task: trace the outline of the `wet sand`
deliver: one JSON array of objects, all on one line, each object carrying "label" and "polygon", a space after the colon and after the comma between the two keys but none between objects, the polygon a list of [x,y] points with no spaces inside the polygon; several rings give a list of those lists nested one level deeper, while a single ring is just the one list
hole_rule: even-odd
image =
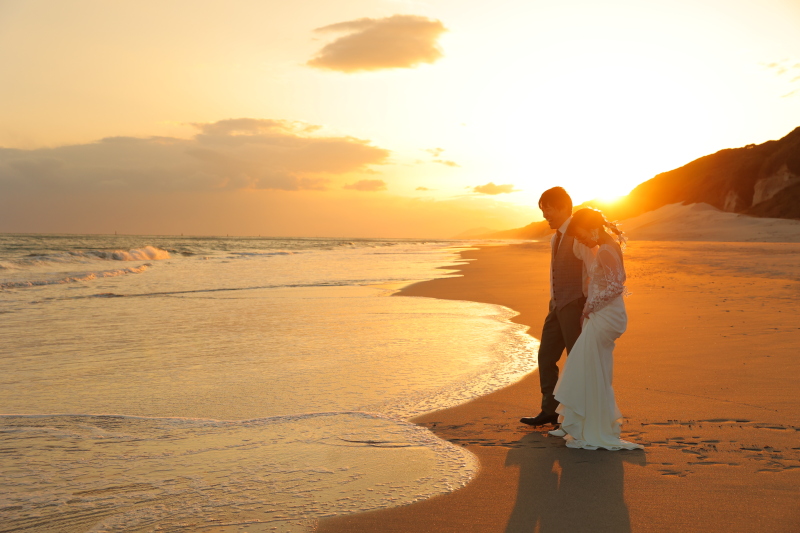
[{"label": "wet sand", "polygon": [[[648,242],[631,242],[625,259],[631,295],[626,301],[630,327],[616,344],[614,385],[618,403],[625,417],[622,437],[646,445],[643,451],[567,450],[562,439],[546,435],[551,427],[533,428],[518,423],[519,417],[537,414],[540,396],[536,371],[516,384],[458,407],[426,414],[414,420],[447,440],[467,448],[478,457],[482,468],[472,482],[458,491],[407,506],[321,520],[318,532],[509,532],[689,532],[800,531],[800,267],[800,243]],[[400,295],[476,301],[504,305],[521,313],[513,320],[530,327],[530,334],[539,338],[547,308],[549,249],[543,242],[466,250],[462,256],[473,261],[459,267],[463,276],[422,282],[403,289]]]}]

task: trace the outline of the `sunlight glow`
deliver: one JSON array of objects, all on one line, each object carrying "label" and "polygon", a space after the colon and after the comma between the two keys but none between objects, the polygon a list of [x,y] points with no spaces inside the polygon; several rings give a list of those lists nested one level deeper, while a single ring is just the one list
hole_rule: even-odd
[{"label": "sunlight glow", "polygon": [[[13,83],[0,84],[0,148],[23,150],[33,163],[31,185],[65,181],[63,155],[47,149],[71,145],[77,167],[110,174],[91,195],[69,185],[82,209],[72,214],[69,202],[54,197],[58,210],[37,207],[27,223],[11,215],[5,229],[39,227],[67,229],[59,221],[97,217],[86,225],[118,227],[119,213],[104,214],[88,206],[124,203],[129,197],[115,189],[135,171],[151,176],[131,181],[140,188],[160,182],[166,187],[141,199],[148,203],[178,202],[205,231],[227,233],[234,217],[239,233],[323,234],[396,235],[415,225],[437,235],[458,234],[473,225],[500,229],[524,225],[539,215],[536,205],[541,192],[557,184],[568,189],[575,203],[624,195],[646,180],[718,150],[778,139],[797,127],[800,105],[800,58],[795,54],[800,13],[796,2],[770,0],[754,3],[713,0],[676,0],[666,3],[578,0],[565,4],[523,0],[406,2],[308,0],[306,9],[287,3],[240,0],[235,11],[208,0],[192,1],[192,23],[187,25],[185,5],[77,0],[66,5],[11,0],[0,22],[0,45],[8,50],[3,72]],[[232,119],[263,120],[320,127],[314,153],[276,156],[307,141],[267,131],[264,146],[244,153],[234,132],[226,149],[209,149],[207,136],[196,139],[197,149],[169,151],[169,147],[194,140],[198,126]],[[421,37],[423,46],[391,63],[369,63],[369,70],[308,66],[329,43],[336,57],[372,61],[378,43],[397,38],[386,21],[403,22],[401,35]],[[229,208],[204,217],[193,194]],[[358,39],[319,33],[319,28],[349,28]],[[262,205],[287,206],[285,217],[258,211]],[[0,191],[15,210],[23,197]],[[107,154],[120,168],[112,170],[99,154]],[[202,172],[178,171],[199,162]],[[30,205],[47,205],[31,192]],[[115,144],[99,142],[105,138],[129,139]],[[76,170],[74,185],[86,184]],[[341,145],[352,155],[343,159]]]}]

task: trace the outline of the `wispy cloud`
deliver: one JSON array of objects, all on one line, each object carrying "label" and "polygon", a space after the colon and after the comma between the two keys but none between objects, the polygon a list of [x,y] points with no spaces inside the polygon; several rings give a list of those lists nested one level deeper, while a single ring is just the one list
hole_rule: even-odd
[{"label": "wispy cloud", "polygon": [[433,162],[441,164],[452,167],[460,167],[459,164],[451,160],[445,160],[440,158],[441,154],[445,151],[443,148],[438,147],[436,148],[426,149],[422,150],[430,154],[434,157]]},{"label": "wispy cloud", "polygon": [[415,190],[420,191],[432,191],[435,189],[431,189],[423,186],[420,186],[415,189]]},{"label": "wispy cloud", "polygon": [[395,15],[390,17],[377,19],[365,18],[333,24],[315,29],[316,33],[347,33],[324,46],[315,57],[307,62],[309,66],[349,73],[361,71],[370,71],[401,68],[412,68],[424,63],[432,64],[444,56],[436,41],[446,29],[440,21],[413,15]]},{"label": "wispy cloud", "polygon": [[86,144],[29,150],[0,149],[0,189],[15,190],[38,188],[92,191],[186,191],[256,189],[291,190],[324,189],[333,176],[370,170],[368,166],[385,163],[390,151],[372,145],[367,141],[348,137],[330,137],[314,135],[321,127],[298,122],[279,120],[240,118],[192,125],[199,131],[193,138],[151,137],[147,138],[113,137]]},{"label": "wispy cloud", "polygon": [[361,180],[351,184],[344,185],[343,188],[346,189],[355,190],[365,192],[373,192],[382,191],[387,189],[387,185],[385,181],[376,179],[377,180]]},{"label": "wispy cloud", "polygon": [[516,192],[513,185],[509,184],[497,185],[492,182],[490,182],[484,185],[476,186],[473,188],[473,192],[490,195],[494,195],[506,193]]},{"label": "wispy cloud", "polygon": [[800,94],[800,87],[798,83],[800,80],[800,64],[789,59],[785,59],[780,61],[763,64],[763,66],[772,71],[778,76],[784,79],[792,77],[786,81],[791,90],[787,93],[780,96],[783,98],[788,98]]},{"label": "wispy cloud", "polygon": [[787,72],[787,67],[783,63],[785,62],[773,62],[771,63],[765,64],[766,68],[774,71],[779,76]]}]

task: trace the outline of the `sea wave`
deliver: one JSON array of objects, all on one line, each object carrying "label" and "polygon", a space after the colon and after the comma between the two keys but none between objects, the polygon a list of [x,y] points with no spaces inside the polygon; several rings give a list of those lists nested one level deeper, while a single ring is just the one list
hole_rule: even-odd
[{"label": "sea wave", "polygon": [[[85,529],[86,515],[94,519],[92,531],[156,530],[177,533],[210,529],[256,527],[260,530],[311,531],[317,518],[405,505],[464,487],[479,469],[475,457],[461,447],[439,439],[425,428],[379,415],[357,412],[333,412],[237,421],[95,415],[0,415],[0,440],[5,452],[0,458],[9,490],[0,495],[6,530],[29,531],[44,523],[59,531]],[[45,453],[50,460],[40,460]]]},{"label": "sea wave", "polygon": [[231,256],[244,258],[257,257],[282,256],[280,255],[293,255],[297,252],[287,251],[271,251],[267,252],[230,252]]},{"label": "sea wave", "polygon": [[1,269],[21,269],[56,263],[68,263],[98,261],[129,261],[152,260],[162,260],[171,258],[169,251],[157,247],[148,245],[140,248],[125,250],[106,250],[98,249],[61,251],[49,253],[36,253],[17,259],[0,264]]},{"label": "sea wave", "polygon": [[20,280],[0,283],[0,289],[24,288],[29,287],[63,284],[94,280],[100,278],[106,278],[132,274],[138,274],[146,271],[148,267],[153,266],[147,263],[139,266],[112,270],[87,272],[56,279]]}]

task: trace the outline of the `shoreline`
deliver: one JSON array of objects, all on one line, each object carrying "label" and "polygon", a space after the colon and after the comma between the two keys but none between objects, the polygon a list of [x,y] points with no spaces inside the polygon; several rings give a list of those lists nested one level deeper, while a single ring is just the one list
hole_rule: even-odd
[{"label": "shoreline", "polygon": [[[546,434],[551,427],[533,428],[518,423],[519,417],[537,414],[540,397],[537,371],[507,387],[455,407],[422,415],[410,421],[477,455],[481,468],[468,486],[415,504],[320,520],[317,532],[421,532],[638,531],[750,531],[755,524],[776,532],[796,530],[800,522],[800,454],[795,444],[800,427],[800,409],[793,377],[800,368],[794,353],[800,341],[792,299],[785,292],[800,296],[800,245],[780,243],[684,243],[635,241],[625,257],[632,297],[626,300],[630,318],[629,331],[619,340],[615,354],[615,393],[625,417],[622,437],[645,445],[645,451],[569,450],[561,439]],[[481,247],[460,252],[461,263],[447,267],[461,275],[416,283],[403,288],[397,295],[474,301],[505,306],[520,313],[511,320],[529,327],[528,334],[542,327],[549,297],[549,249],[546,242]],[[754,251],[769,255],[764,265]],[[759,373],[747,374],[747,362]],[[708,350],[724,343],[724,350]]]}]

